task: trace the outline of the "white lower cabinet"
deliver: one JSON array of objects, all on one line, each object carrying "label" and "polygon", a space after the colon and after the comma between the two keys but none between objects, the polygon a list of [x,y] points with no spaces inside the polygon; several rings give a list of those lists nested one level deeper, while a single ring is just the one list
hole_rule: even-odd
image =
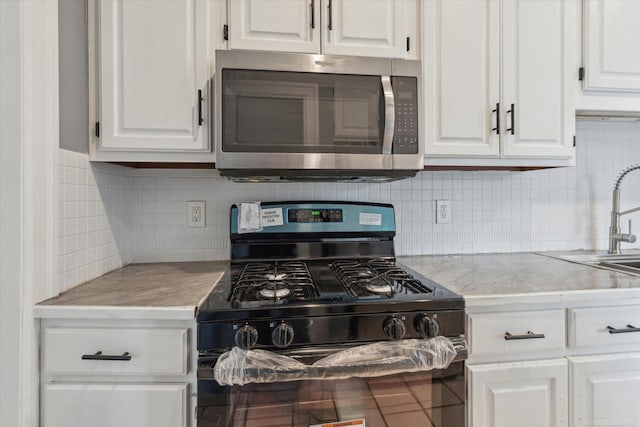
[{"label": "white lower cabinet", "polygon": [[569,358],[569,363],[571,387],[571,418],[573,427],[604,426],[640,426],[640,352],[622,354],[573,357]]},{"label": "white lower cabinet", "polygon": [[195,321],[171,320],[48,319],[41,320],[40,344],[41,348],[40,378],[41,388],[41,427],[196,427],[195,414],[197,383],[195,371],[196,355],[192,350]]},{"label": "white lower cabinet", "polygon": [[544,427],[559,426],[582,427],[605,426],[640,427],[640,335],[638,331],[640,306],[637,299],[605,301],[596,298],[600,306],[595,307],[582,301],[567,301],[561,304],[543,303],[539,306],[527,305],[527,310],[513,310],[507,305],[484,306],[467,308],[467,333],[470,349],[467,365],[468,427]]},{"label": "white lower cabinet", "polygon": [[188,427],[188,384],[125,384],[56,383],[43,385],[43,423],[47,427],[68,427],[72,426],[93,427],[138,427],[142,426],[165,427]]},{"label": "white lower cabinet", "polygon": [[472,365],[467,368],[470,397],[469,420],[468,427],[554,427],[567,425],[567,359],[554,359],[550,360]]}]

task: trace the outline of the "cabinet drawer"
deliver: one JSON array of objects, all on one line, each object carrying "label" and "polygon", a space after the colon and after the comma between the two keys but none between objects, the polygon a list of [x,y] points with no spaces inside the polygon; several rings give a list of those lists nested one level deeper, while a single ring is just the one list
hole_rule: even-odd
[{"label": "cabinet drawer", "polygon": [[468,324],[471,356],[492,354],[519,353],[546,350],[564,349],[565,339],[565,322],[564,309],[522,312],[486,313],[468,315]]},{"label": "cabinet drawer", "polygon": [[86,328],[48,327],[43,334],[43,371],[50,374],[131,375],[186,375],[188,370],[188,328]]},{"label": "cabinet drawer", "polygon": [[167,427],[186,427],[188,423],[188,384],[84,384],[47,384],[43,387],[42,404],[42,427],[98,426],[103,427],[140,426]]},{"label": "cabinet drawer", "polygon": [[571,309],[569,316],[571,323],[569,342],[571,347],[580,347],[604,345],[640,344],[640,323],[640,305],[632,305],[628,306],[606,307]]}]

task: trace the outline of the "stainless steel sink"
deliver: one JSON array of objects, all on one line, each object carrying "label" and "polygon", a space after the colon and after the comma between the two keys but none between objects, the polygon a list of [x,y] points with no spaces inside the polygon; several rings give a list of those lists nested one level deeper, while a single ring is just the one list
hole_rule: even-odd
[{"label": "stainless steel sink", "polygon": [[640,275],[640,259],[635,260],[619,260],[603,261],[599,262],[598,266],[605,268],[627,273],[631,274]]},{"label": "stainless steel sink", "polygon": [[640,276],[640,253],[626,254],[619,255],[586,253],[582,254],[548,254],[543,254],[558,259],[590,266],[614,271],[631,275]]}]

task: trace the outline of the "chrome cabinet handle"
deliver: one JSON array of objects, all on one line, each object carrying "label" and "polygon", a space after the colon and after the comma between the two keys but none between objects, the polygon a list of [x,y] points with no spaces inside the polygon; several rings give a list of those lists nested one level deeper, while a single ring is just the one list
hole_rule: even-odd
[{"label": "chrome cabinet handle", "polygon": [[385,111],[384,113],[385,117],[382,150],[382,154],[392,154],[392,149],[393,139],[395,128],[395,100],[390,76],[382,76],[381,79],[385,104]]},{"label": "chrome cabinet handle", "polygon": [[331,31],[332,31],[333,27],[332,22],[332,0],[329,0],[328,5],[328,30]]},{"label": "chrome cabinet handle", "polygon": [[130,361],[132,357],[129,352],[125,352],[121,355],[108,355],[102,354],[102,351],[99,351],[93,354],[88,354],[82,355],[81,360],[98,360],[121,361]]},{"label": "chrome cabinet handle", "polygon": [[511,118],[511,127],[506,130],[512,134],[510,135],[514,135],[515,131],[515,125],[514,121],[515,107],[513,103],[512,102],[510,110],[507,111],[507,114],[510,114]]},{"label": "chrome cabinet handle", "polygon": [[534,333],[531,331],[527,331],[527,333],[522,335],[513,335],[509,332],[505,332],[504,339],[507,340],[513,340],[532,339],[536,339],[545,338],[545,334],[538,334]]},{"label": "chrome cabinet handle", "polygon": [[496,108],[491,111],[495,113],[496,113],[496,127],[491,129],[493,130],[491,131],[495,131],[499,136],[500,132],[500,104],[498,103],[496,103]]},{"label": "chrome cabinet handle", "polygon": [[608,332],[611,334],[625,333],[636,332],[640,332],[640,327],[635,327],[632,325],[627,325],[627,327],[625,328],[619,328],[619,329],[609,326],[607,326]]},{"label": "chrome cabinet handle", "polygon": [[315,29],[315,0],[311,0],[310,9],[311,7],[311,29]]}]

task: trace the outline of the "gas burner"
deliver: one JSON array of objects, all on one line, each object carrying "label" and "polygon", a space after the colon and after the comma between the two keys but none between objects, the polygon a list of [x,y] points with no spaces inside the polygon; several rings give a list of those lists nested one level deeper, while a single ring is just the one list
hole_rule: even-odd
[{"label": "gas burner", "polygon": [[266,284],[263,288],[259,290],[258,295],[264,298],[269,299],[279,299],[287,297],[291,292],[291,290],[283,285],[276,283],[272,284]]},{"label": "gas burner", "polygon": [[389,284],[383,284],[369,283],[364,286],[366,290],[374,294],[389,294],[393,292],[392,286]]},{"label": "gas burner", "polygon": [[261,305],[276,304],[282,304],[287,302],[307,300],[318,297],[319,293],[314,283],[308,268],[304,262],[291,261],[293,262],[255,263],[249,263],[244,265],[238,277],[234,278],[234,285],[230,296],[230,300],[234,306],[241,306],[245,304],[257,304]]},{"label": "gas burner", "polygon": [[390,259],[372,259],[370,260],[341,260],[333,262],[329,265],[331,269],[351,295],[359,298],[374,297],[386,297],[391,298],[398,294],[424,294],[433,292],[428,287],[400,268]]}]

